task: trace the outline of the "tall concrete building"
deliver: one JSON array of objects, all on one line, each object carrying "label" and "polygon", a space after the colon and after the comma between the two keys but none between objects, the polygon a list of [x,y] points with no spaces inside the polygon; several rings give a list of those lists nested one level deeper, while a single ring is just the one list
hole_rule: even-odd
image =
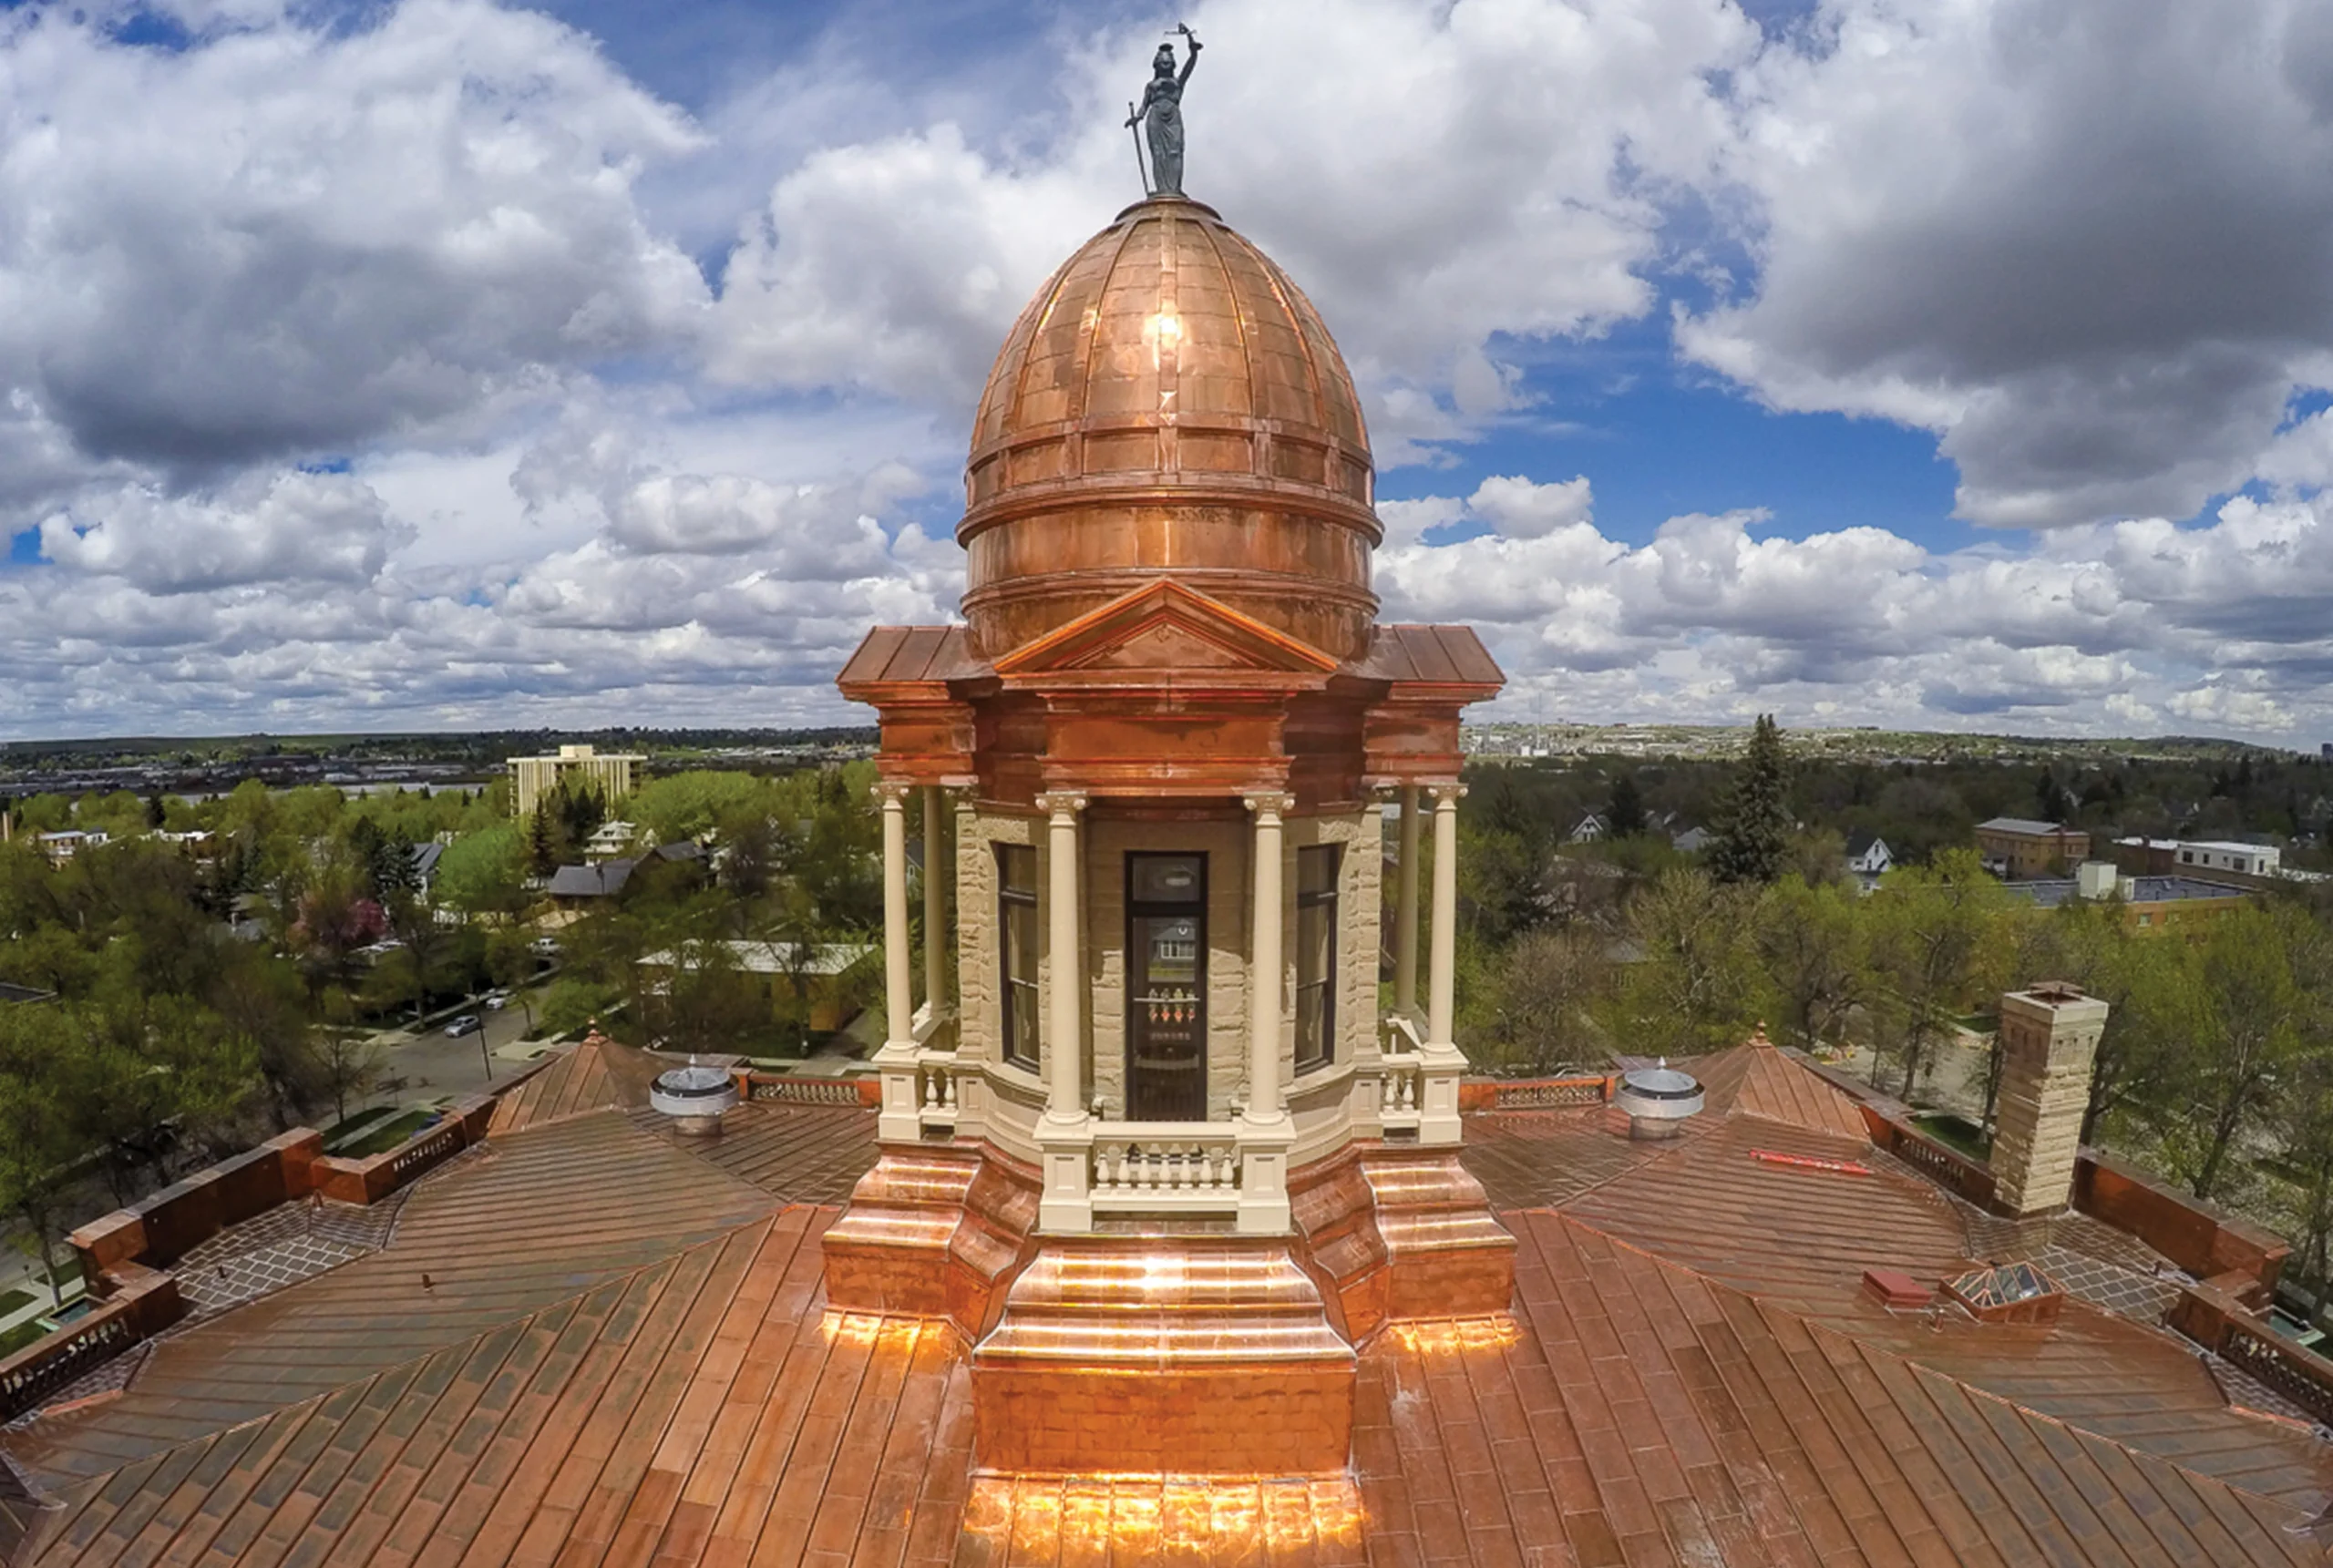
[{"label": "tall concrete building", "polygon": [[611,804],[633,792],[644,756],[637,753],[600,753],[591,744],[562,744],[554,755],[509,758],[513,785],[513,811],[521,817],[530,815],[543,798],[557,792],[563,784],[571,792],[591,790]]}]

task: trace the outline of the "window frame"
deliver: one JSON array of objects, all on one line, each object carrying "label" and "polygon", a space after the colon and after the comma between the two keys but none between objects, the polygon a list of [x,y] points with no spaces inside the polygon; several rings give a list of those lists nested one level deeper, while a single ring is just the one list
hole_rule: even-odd
[{"label": "window frame", "polygon": [[[1000,1040],[999,1061],[1034,1071],[1040,1069],[1043,1048],[1043,1017],[1039,970],[1041,944],[1036,852],[1033,845],[994,840],[992,845],[997,877],[997,912]],[[1015,912],[1024,912],[1029,924],[1025,958],[1026,977],[1015,976],[1012,927]],[[1025,1057],[1014,1049],[1019,1037],[1020,1003],[1028,1008],[1027,1034],[1032,1048]],[[1012,866],[1016,856],[1025,856],[1026,886],[1015,886]]]},{"label": "window frame", "polygon": [[[1325,1069],[1336,1063],[1336,999],[1341,942],[1341,879],[1344,872],[1344,845],[1330,842],[1297,847],[1294,1005],[1291,1055],[1295,1071],[1299,1075]],[[1327,927],[1321,974],[1308,979],[1304,967],[1312,949],[1304,940],[1306,913],[1317,909]],[[1308,990],[1317,992],[1319,1015],[1318,1052],[1308,1057],[1305,1030],[1305,998]],[[1308,856],[1326,856],[1329,870],[1321,886],[1307,889],[1305,871]]]}]

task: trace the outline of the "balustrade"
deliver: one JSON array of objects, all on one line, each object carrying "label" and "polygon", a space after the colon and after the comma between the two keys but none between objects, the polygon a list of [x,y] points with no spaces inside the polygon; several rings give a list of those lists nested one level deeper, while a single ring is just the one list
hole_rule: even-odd
[{"label": "balustrade", "polygon": [[48,1335],[0,1364],[0,1421],[11,1420],[40,1407],[49,1395],[98,1367],[136,1341],[138,1335],[126,1305],[108,1305],[96,1309],[82,1320]]},{"label": "balustrade", "polygon": [[1241,1157],[1233,1123],[1105,1123],[1097,1127],[1092,1155],[1091,1194],[1095,1209],[1234,1212],[1239,1197]]}]

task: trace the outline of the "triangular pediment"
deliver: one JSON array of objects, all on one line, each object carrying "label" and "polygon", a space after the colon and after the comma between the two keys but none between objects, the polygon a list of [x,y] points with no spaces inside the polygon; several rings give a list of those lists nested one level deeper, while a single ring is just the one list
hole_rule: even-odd
[{"label": "triangular pediment", "polygon": [[993,668],[1003,676],[1096,671],[1128,673],[1192,671],[1321,676],[1339,667],[1331,655],[1171,579],[1161,579],[1098,608],[997,660]]}]

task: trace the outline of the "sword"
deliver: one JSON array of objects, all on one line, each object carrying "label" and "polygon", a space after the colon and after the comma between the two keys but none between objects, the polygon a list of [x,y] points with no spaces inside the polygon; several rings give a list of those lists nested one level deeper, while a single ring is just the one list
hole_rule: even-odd
[{"label": "sword", "polygon": [[1137,159],[1137,166],[1146,197],[1153,193],[1150,179],[1144,156],[1140,123],[1134,104],[1130,100],[1128,128],[1133,138]]}]

